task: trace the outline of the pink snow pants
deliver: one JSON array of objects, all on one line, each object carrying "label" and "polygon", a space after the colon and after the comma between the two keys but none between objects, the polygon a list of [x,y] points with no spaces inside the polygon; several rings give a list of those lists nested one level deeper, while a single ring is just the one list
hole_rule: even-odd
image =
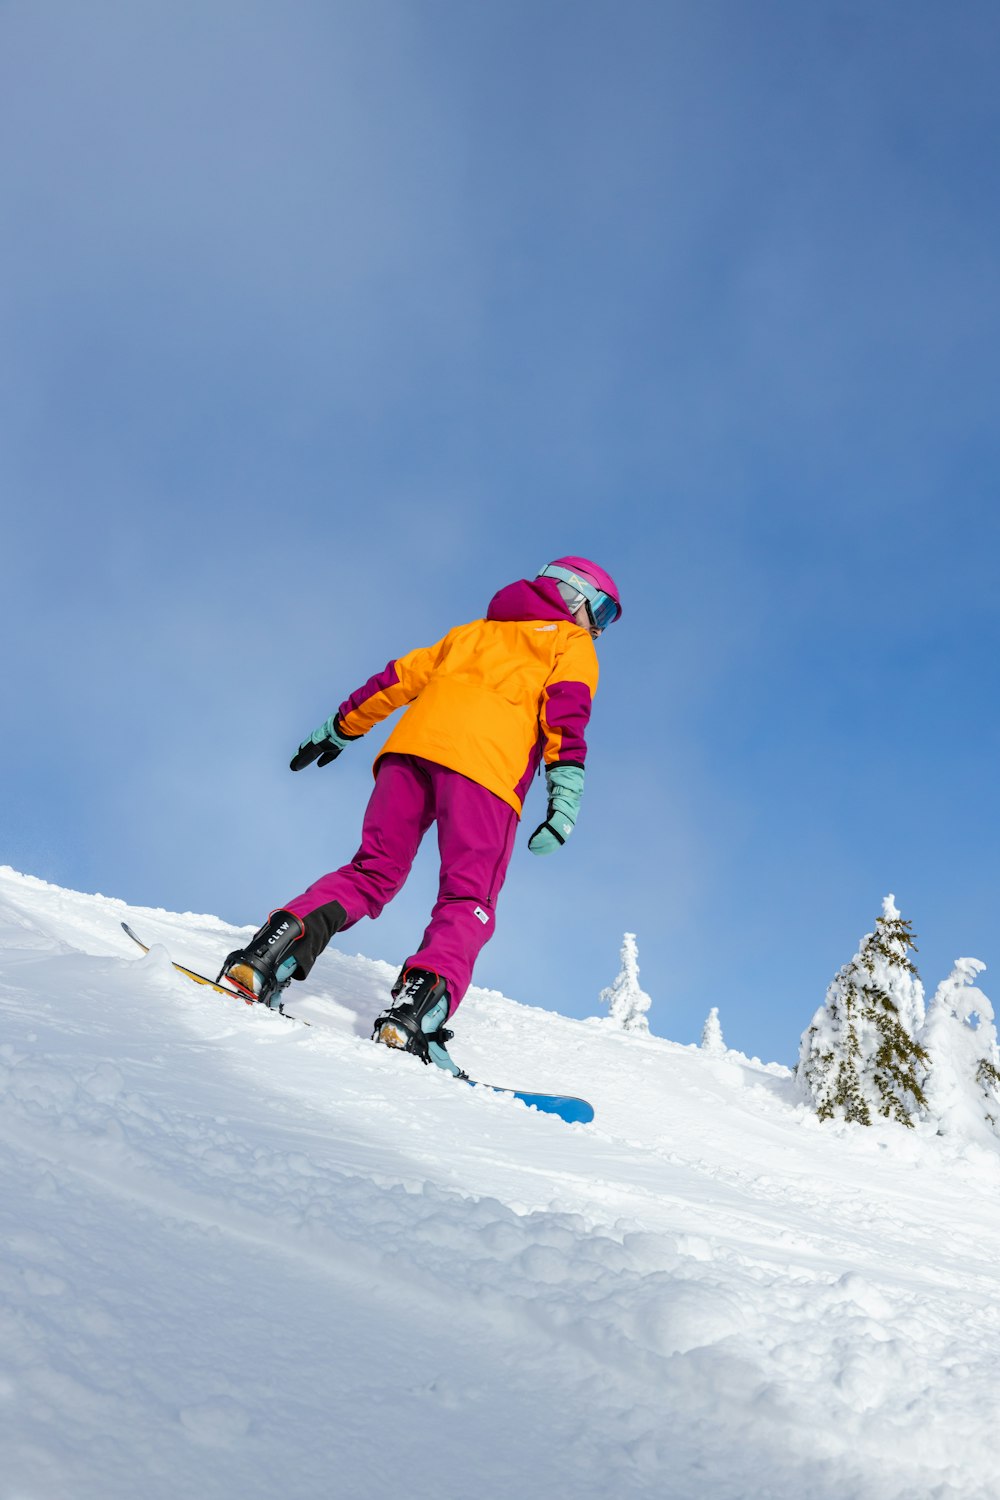
[{"label": "pink snow pants", "polygon": [[389,752],[379,762],[375,786],[364,817],[361,844],[350,863],[322,877],[282,908],[302,918],[328,903],[339,902],[349,918],[340,930],[346,930],[363,916],[375,919],[404,884],[423,836],[436,820],[440,862],[439,894],[419,947],[404,965],[429,969],[447,979],[452,1014],[466,994],[478,954],[494,932],[495,904],[510,861],[518,818],[513,808],[490,791],[457,772],[420,757]]}]

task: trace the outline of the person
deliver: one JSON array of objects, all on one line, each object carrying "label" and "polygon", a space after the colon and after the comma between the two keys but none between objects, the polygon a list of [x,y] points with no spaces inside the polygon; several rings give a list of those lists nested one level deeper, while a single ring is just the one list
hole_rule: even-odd
[{"label": "person", "polygon": [[453,1034],[447,1026],[467,991],[478,954],[493,934],[497,899],[505,878],[526,791],[543,763],[548,797],[545,818],[528,839],[531,853],[547,856],[567,842],[576,822],[584,789],[587,727],[599,675],[595,641],[622,612],[618,589],[609,574],[590,560],[572,556],[557,558],[530,580],[515,581],[495,594],[483,619],[457,626],[440,641],[392,661],[341,704],[300,746],[290,763],[292,771],[328,764],[395,709],[409,705],[374,763],[375,785],[365,813],[360,847],[349,864],[323,876],[275,911],[244,947],[228,954],[219,972],[248,998],[280,1009],[290,980],[304,980],[331,939],[365,916],[375,918],[404,885],[422,837],[436,820],[440,859],[439,893],[418,950],[406,960],[391,990],[391,1002],[374,1022],[373,1039],[464,1076],[446,1049]]}]

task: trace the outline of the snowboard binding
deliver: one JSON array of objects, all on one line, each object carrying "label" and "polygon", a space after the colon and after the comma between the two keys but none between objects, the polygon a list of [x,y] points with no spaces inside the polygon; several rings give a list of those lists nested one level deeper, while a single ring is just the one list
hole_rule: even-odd
[{"label": "snowboard binding", "polygon": [[449,1016],[450,1002],[446,980],[432,971],[415,967],[403,970],[393,986],[391,993],[396,1003],[377,1017],[373,1027],[372,1039],[384,1045],[413,1053],[425,1064],[432,1063],[460,1078],[467,1077],[446,1051],[446,1044],[455,1034],[443,1024]]},{"label": "snowboard binding", "polygon": [[224,961],[216,983],[224,978],[240,992],[247,1004],[261,1003],[279,1011],[283,1009],[282,996],[298,966],[296,957],[289,950],[302,937],[305,929],[302,921],[290,912],[278,909],[244,948],[232,951]]}]

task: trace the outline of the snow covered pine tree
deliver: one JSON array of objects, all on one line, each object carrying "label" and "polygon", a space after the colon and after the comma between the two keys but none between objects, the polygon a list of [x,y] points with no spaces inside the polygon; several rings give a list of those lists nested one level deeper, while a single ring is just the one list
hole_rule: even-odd
[{"label": "snow covered pine tree", "polygon": [[700,1045],[701,1049],[714,1055],[722,1055],[727,1051],[719,1018],[718,1007],[712,1007],[706,1019],[703,1027]]},{"label": "snow covered pine tree", "polygon": [[1000,1055],[992,1003],[974,983],[986,965],[974,958],[958,958],[950,976],[940,984],[928,1008],[926,1024],[921,1040],[929,1059],[923,1084],[928,1118],[936,1125],[938,1133],[993,1142],[1000,1133]]},{"label": "snow covered pine tree", "polygon": [[839,1118],[869,1126],[876,1115],[911,1127],[925,1104],[922,1082],[928,1054],[916,1039],[924,1023],[923,988],[907,950],[916,950],[910,923],[903,920],[891,894],[883,900],[883,915],[877,919],[875,932],[866,936],[857,955],[837,973],[802,1040],[796,1075],[805,1098],[813,1105],[820,1119]]},{"label": "snow covered pine tree", "polygon": [[609,1021],[624,1031],[649,1031],[646,1014],[651,1004],[651,997],[642,990],[639,983],[639,970],[637,956],[637,942],[635,934],[625,932],[620,955],[622,968],[611,986],[601,991],[599,998],[601,1002],[609,1005]]}]

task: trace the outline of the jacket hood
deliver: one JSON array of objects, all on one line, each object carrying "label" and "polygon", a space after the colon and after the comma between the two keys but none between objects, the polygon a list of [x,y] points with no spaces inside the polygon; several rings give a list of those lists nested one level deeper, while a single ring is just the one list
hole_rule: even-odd
[{"label": "jacket hood", "polygon": [[533,580],[522,580],[509,584],[495,594],[489,605],[486,619],[497,621],[550,620],[573,621],[573,616],[563,599],[556,580],[551,578],[537,578]]}]

